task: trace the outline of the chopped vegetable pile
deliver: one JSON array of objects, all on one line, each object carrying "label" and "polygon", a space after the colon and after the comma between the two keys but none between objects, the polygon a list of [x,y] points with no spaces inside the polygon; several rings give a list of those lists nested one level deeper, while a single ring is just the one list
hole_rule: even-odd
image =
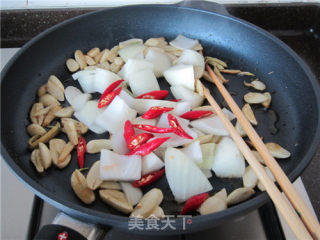
[{"label": "chopped vegetable pile", "polygon": [[[76,150],[79,169],[75,169],[71,176],[71,186],[77,197],[85,204],[90,204],[96,200],[95,190],[99,190],[100,199],[117,210],[132,217],[164,217],[165,212],[160,205],[163,199],[163,194],[156,183],[165,177],[177,204],[177,210],[183,214],[208,214],[223,210],[230,206],[246,200],[255,193],[254,188],[265,189],[249,165],[247,168],[244,158],[221,121],[209,105],[201,106],[204,102],[203,86],[200,79],[213,83],[205,68],[205,63],[210,64],[219,78],[224,83],[229,82],[223,74],[237,74],[241,76],[255,76],[254,74],[235,69],[227,69],[227,63],[219,59],[201,54],[203,49],[199,41],[180,35],[169,43],[163,37],[151,38],[144,42],[140,39],[132,39],[122,42],[110,49],[93,48],[85,54],[80,50],[76,50],[73,58],[67,59],[66,66],[72,74],[72,78],[80,84],[81,90],[73,86],[65,87],[56,76],[51,75],[46,83],[37,90],[38,99],[31,108],[30,115],[31,124],[26,129],[30,136],[29,147],[32,151],[31,160],[37,172],[42,173],[53,164],[58,168],[66,168],[71,160],[71,151]],[[256,77],[250,82],[244,81],[244,86],[255,90],[244,95],[245,104],[242,109],[245,115],[254,126],[259,124],[250,105],[259,104],[268,109],[271,103],[271,94],[263,91],[268,87]],[[243,178],[243,186],[228,194],[224,188],[213,195],[214,183],[213,173],[217,178]],[[276,143],[265,144],[275,158],[289,158],[291,153]],[[86,154],[101,154],[85,175]],[[89,130],[97,134],[105,134],[105,138],[96,139],[86,142],[85,135]],[[160,88],[159,81],[168,81],[174,99],[167,99],[171,92]],[[247,136],[237,121],[234,125],[242,137]],[[234,114],[224,107],[224,112],[230,120],[235,120]],[[68,142],[58,138],[61,133],[67,134]],[[151,190],[143,194],[144,186],[154,186]],[[101,94],[98,99],[93,99],[92,92]],[[253,150],[259,161],[264,164],[260,155]],[[66,100],[64,107],[60,104]]]}]

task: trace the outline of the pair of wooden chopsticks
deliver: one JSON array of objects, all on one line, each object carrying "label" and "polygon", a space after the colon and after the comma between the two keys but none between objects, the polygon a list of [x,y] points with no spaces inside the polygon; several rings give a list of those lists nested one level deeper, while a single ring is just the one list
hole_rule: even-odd
[{"label": "pair of wooden chopsticks", "polygon": [[298,239],[320,239],[320,227],[319,223],[297,192],[292,184],[275,159],[271,155],[263,142],[243,113],[219,79],[208,65],[205,66],[210,76],[232,111],[252,142],[254,146],[264,160],[283,191],[286,195],[292,205],[292,207],[281,193],[273,181],[266,172],[263,167],[252,153],[250,149],[221,109],[210,93],[208,89],[204,87],[204,94],[216,113],[223,123],[249,164],[255,172],[259,179],[266,189],[270,197],[283,216]]}]

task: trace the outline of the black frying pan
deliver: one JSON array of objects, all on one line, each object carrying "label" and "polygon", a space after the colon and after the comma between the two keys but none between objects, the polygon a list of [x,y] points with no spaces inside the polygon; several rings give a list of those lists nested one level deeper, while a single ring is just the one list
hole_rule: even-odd
[{"label": "black frying pan", "polygon": [[[124,230],[128,229],[128,218],[102,202],[99,198],[90,206],[86,206],[77,199],[70,186],[70,175],[77,167],[75,152],[69,166],[62,170],[52,167],[46,171],[44,175],[38,175],[30,161],[30,152],[27,146],[28,137],[25,127],[29,124],[28,115],[31,105],[35,100],[37,88],[47,81],[49,75],[54,74],[63,80],[71,78],[65,66],[65,60],[73,55],[76,49],[88,50],[93,47],[109,48],[121,41],[134,37],[146,39],[150,37],[164,36],[168,39],[173,39],[178,34],[183,34],[189,37],[199,39],[203,45],[205,55],[214,56],[226,60],[231,68],[254,72],[268,87],[268,91],[272,93],[272,111],[266,112],[257,106],[255,112],[260,123],[256,130],[264,137],[266,142],[273,141],[280,144],[292,153],[292,158],[278,161],[291,180],[298,177],[310,161],[320,142],[320,91],[316,80],[308,68],[296,54],[282,42],[256,26],[230,16],[212,12],[175,6],[153,6],[124,7],[90,13],[62,23],[41,34],[28,43],[15,55],[2,72],[1,93],[1,149],[4,159],[17,176],[39,196],[54,206],[75,217],[91,222],[114,226]],[[194,216],[191,224],[187,226],[186,232],[198,231],[220,224],[225,220],[245,213],[260,206],[269,199],[266,193],[257,192],[252,199],[221,212],[204,216]],[[151,186],[144,189],[144,193],[153,187],[161,188],[165,197],[162,206],[166,214],[178,214],[182,207],[174,201],[165,177]],[[241,107],[243,105],[242,96],[250,90],[243,87],[243,81],[249,77],[230,76],[229,90],[235,94],[234,98]],[[229,192],[243,184],[241,180],[220,179],[213,176],[211,180],[215,192],[225,187]],[[174,224],[176,231],[169,228],[163,231],[149,230],[146,233],[169,234],[182,232],[182,219],[178,219]],[[86,156],[86,167],[91,166],[94,161],[99,159],[99,154]],[[215,98],[223,105],[222,100],[214,85],[207,84]],[[274,115],[278,115],[276,126],[280,131],[274,130]],[[85,136],[88,140],[98,137],[90,133]],[[161,88],[169,88],[165,81],[161,81]],[[71,83],[67,80],[66,85]]]}]

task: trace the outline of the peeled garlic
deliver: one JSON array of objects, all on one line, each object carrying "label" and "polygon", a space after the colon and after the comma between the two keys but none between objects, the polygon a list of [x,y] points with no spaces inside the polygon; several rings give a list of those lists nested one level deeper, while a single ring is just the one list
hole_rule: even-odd
[{"label": "peeled garlic", "polygon": [[47,126],[53,121],[55,117],[55,113],[62,109],[62,107],[60,106],[53,106],[49,111],[45,117],[43,122],[42,125],[42,126],[46,127]]},{"label": "peeled garlic", "polygon": [[163,47],[167,45],[168,45],[168,44],[165,39],[164,37],[160,37],[158,38],[150,38],[145,42],[145,46],[152,47]]},{"label": "peeled garlic", "polygon": [[55,115],[56,117],[65,118],[70,118],[72,115],[74,111],[74,110],[72,106],[68,106],[70,107],[63,108],[56,112],[55,111]]},{"label": "peeled garlic", "polygon": [[34,136],[37,135],[41,136],[45,134],[46,132],[46,130],[44,128],[37,124],[33,123],[31,124],[27,127],[27,131],[30,136]]},{"label": "peeled garlic", "polygon": [[34,165],[37,171],[37,172],[42,173],[44,170],[40,157],[40,153],[39,149],[34,149],[31,154],[31,161]]},{"label": "peeled garlic", "polygon": [[117,45],[118,46],[115,46],[111,49],[110,50],[109,55],[108,53],[107,59],[112,63],[113,63],[115,58],[118,56],[118,52],[120,49],[121,48]]},{"label": "peeled garlic", "polygon": [[86,178],[88,187],[93,190],[97,189],[101,184],[103,182],[100,178],[100,160],[98,161],[96,161],[91,167],[88,173]]},{"label": "peeled garlic", "polygon": [[111,144],[111,140],[109,139],[94,139],[96,140],[92,140],[87,143],[87,149],[86,147],[87,152],[92,154],[97,153],[101,151],[101,149],[107,149],[111,150],[112,148]]},{"label": "peeled garlic", "polygon": [[42,165],[44,169],[48,169],[51,165],[52,164],[52,160],[50,152],[48,148],[44,143],[40,142],[39,145],[40,157]]},{"label": "peeled garlic", "polygon": [[153,188],[142,197],[142,198],[136,206],[130,216],[131,217],[141,217],[145,218],[149,216],[157,206],[161,203],[163,199],[163,195],[161,190],[156,188]]},{"label": "peeled garlic", "polygon": [[239,188],[235,190],[228,195],[227,202],[228,206],[236,204],[246,200],[250,198],[255,192],[252,188],[245,187],[243,188]]},{"label": "peeled garlic", "polygon": [[80,200],[86,204],[88,204],[92,203],[95,199],[95,195],[94,193],[87,185],[86,179],[82,173],[81,173],[78,169],[74,171],[71,177],[71,185],[73,190]]},{"label": "peeled garlic", "polygon": [[266,89],[266,85],[262,82],[258,80],[254,80],[250,83],[248,83],[245,81],[243,82],[245,86],[250,87],[251,87],[257,90],[264,91]]},{"label": "peeled garlic", "polygon": [[71,58],[69,58],[68,60],[67,58],[66,65],[67,67],[70,72],[74,72],[78,71],[80,67],[77,61]]},{"label": "peeled garlic", "polygon": [[44,85],[43,85],[38,89],[37,94],[39,97],[44,96],[42,95],[46,94],[47,90],[47,87],[45,83]]},{"label": "peeled garlic", "polygon": [[257,185],[258,179],[257,175],[255,173],[251,167],[252,166],[248,166],[245,170],[243,177],[243,186],[245,187],[252,188],[252,189]]},{"label": "peeled garlic", "polygon": [[50,94],[58,100],[60,101],[64,101],[64,87],[60,80],[55,76],[53,75],[51,75],[48,80],[47,85],[47,90],[49,94]]},{"label": "peeled garlic", "polygon": [[87,65],[85,56],[81,50],[76,50],[74,54],[75,59],[76,61],[79,65],[81,70],[85,68]]},{"label": "peeled garlic", "polygon": [[73,121],[68,118],[63,118],[62,117],[61,122],[68,137],[70,141],[73,145],[77,145],[78,143],[78,136],[76,128],[74,121]]},{"label": "peeled garlic", "polygon": [[60,154],[59,155],[57,162],[57,167],[62,168],[66,166],[67,166],[71,159],[71,155],[70,154],[74,147],[74,145],[70,142],[68,142],[63,148]]},{"label": "peeled garlic", "polygon": [[63,139],[59,139],[55,138],[49,141],[49,146],[50,152],[52,159],[52,161],[54,165],[59,167],[57,163],[58,161],[59,156],[66,144],[66,143]]},{"label": "peeled garlic", "polygon": [[60,104],[56,98],[49,94],[46,94],[42,96],[39,99],[40,103],[44,104],[42,105],[46,107],[49,106],[53,106],[60,105]]},{"label": "peeled garlic", "polygon": [[[110,70],[110,66],[109,62],[105,61],[107,62],[104,62],[100,63],[93,67],[95,67],[96,67],[107,70]],[[90,66],[92,67],[94,66]]]},{"label": "peeled garlic", "polygon": [[195,84],[195,89],[197,93],[201,96],[204,96],[203,85],[199,79],[196,79]]},{"label": "peeled garlic", "polygon": [[153,218],[160,219],[165,217],[165,215],[163,209],[159,206],[157,206],[147,218]]},{"label": "peeled garlic", "polygon": [[126,214],[130,213],[133,209],[132,205],[128,202],[127,198],[126,198],[124,193],[117,190],[111,190],[105,189],[99,191],[99,194],[102,200],[109,205],[110,205],[116,209]]},{"label": "peeled garlic", "polygon": [[106,189],[121,190],[122,188],[120,184],[120,183],[113,181],[104,181],[100,184],[99,188]]},{"label": "peeled garlic", "polygon": [[269,92],[266,92],[262,94],[267,97],[267,100],[261,103],[264,107],[269,108],[269,107],[271,103],[272,98],[270,93]]},{"label": "peeled garlic", "polygon": [[240,123],[238,122],[240,121],[237,121],[235,127],[235,128],[241,137],[243,137],[247,136],[247,134],[243,128],[242,127]]},{"label": "peeled garlic", "polygon": [[[274,182],[276,181],[271,171],[268,167],[264,167],[265,169],[265,170],[270,177]],[[258,182],[257,186],[260,191],[264,191],[266,190],[264,186],[261,181],[258,181]]]},{"label": "peeled garlic", "polygon": [[66,118],[70,121],[74,122],[76,129],[76,130],[79,135],[83,135],[83,134],[87,133],[88,129],[88,127],[83,123],[71,118]]},{"label": "peeled garlic", "polygon": [[226,201],[227,199],[227,193],[225,188],[223,188],[223,189],[219,191],[219,192],[214,195],[214,196],[219,197],[223,200]]},{"label": "peeled garlic", "polygon": [[265,95],[261,93],[250,92],[244,95],[244,99],[247,103],[252,104],[258,104],[263,102],[267,100],[268,100],[267,96],[265,96]]},{"label": "peeled garlic", "polygon": [[87,65],[91,66],[96,65],[96,64],[95,60],[91,57],[87,55],[85,57]]},{"label": "peeled garlic", "polygon": [[92,58],[93,58],[98,54],[100,53],[100,49],[97,47],[90,49],[87,53],[87,55],[91,57]]},{"label": "peeled garlic", "polygon": [[42,110],[43,109],[43,105],[40,101],[40,103],[37,103],[33,104],[33,105],[30,112],[30,116],[31,122],[36,124],[41,125],[43,121],[44,117],[43,115],[37,116],[36,117],[36,113]]},{"label": "peeled garlic", "polygon": [[198,210],[202,216],[203,215],[208,214],[221,211],[226,209],[227,207],[226,201],[219,196],[215,195],[205,200],[202,204]]},{"label": "peeled garlic", "polygon": [[257,124],[258,126],[258,123],[256,119],[253,111],[250,105],[249,104],[245,104],[242,109],[242,111],[246,117],[250,122],[251,123],[256,126]]},{"label": "peeled garlic", "polygon": [[278,158],[287,158],[291,156],[290,152],[283,148],[278,144],[274,143],[266,143],[266,146],[269,151],[273,157]]}]

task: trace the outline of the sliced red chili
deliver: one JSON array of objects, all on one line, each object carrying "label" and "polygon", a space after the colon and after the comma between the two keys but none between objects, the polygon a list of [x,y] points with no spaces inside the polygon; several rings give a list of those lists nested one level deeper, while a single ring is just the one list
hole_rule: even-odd
[{"label": "sliced red chili", "polygon": [[129,146],[130,142],[131,144],[132,139],[135,135],[135,131],[132,124],[131,124],[130,120],[128,120],[125,122],[124,129],[124,138],[128,146]]},{"label": "sliced red chili", "polygon": [[156,133],[167,133],[174,132],[174,129],[170,128],[162,128],[150,125],[142,124],[134,124],[133,127],[136,128],[149,132]]},{"label": "sliced red chili", "polygon": [[169,92],[166,90],[159,90],[157,91],[153,91],[140,95],[137,97],[135,98],[140,99],[156,99],[160,100],[163,99],[168,96]]},{"label": "sliced red chili", "polygon": [[106,106],[110,104],[117,95],[119,95],[122,89],[121,87],[118,88],[111,92],[105,95],[103,93],[99,100],[98,107],[99,108],[105,107]]},{"label": "sliced red chili", "polygon": [[190,111],[185,113],[179,116],[182,118],[190,120],[193,120],[209,116],[213,114],[213,112],[211,111],[197,110],[193,110],[195,111]]},{"label": "sliced red chili", "polygon": [[182,137],[189,139],[193,139],[193,137],[189,135],[189,134],[185,132],[179,123],[176,117],[175,118],[172,114],[168,114],[168,118],[169,124],[172,128],[174,133]]},{"label": "sliced red chili", "polygon": [[84,158],[86,150],[86,141],[84,137],[82,136],[80,136],[78,140],[77,151],[77,157],[78,163],[80,168],[83,168],[84,166]]},{"label": "sliced red chili", "polygon": [[207,193],[201,193],[203,194],[196,195],[189,198],[185,204],[181,212],[181,215],[183,215],[190,212],[195,210],[199,208],[204,201],[209,197],[209,194]]},{"label": "sliced red chili", "polygon": [[102,94],[103,95],[108,95],[106,94],[110,93],[120,85],[124,80],[120,79],[121,80],[118,80],[109,85],[106,89]]},{"label": "sliced red chili", "polygon": [[129,155],[136,155],[145,156],[152,152],[153,151],[170,138],[171,137],[165,137],[163,138],[157,138],[139,146],[139,147],[132,151],[125,155],[131,156]]},{"label": "sliced red chili", "polygon": [[149,140],[154,137],[154,135],[150,133],[143,133],[139,134],[134,137],[130,140],[129,144],[127,144],[127,145],[130,150],[134,150],[140,146],[141,145],[145,143]]},{"label": "sliced red chili", "polygon": [[147,119],[153,119],[159,116],[163,113],[172,111],[175,108],[166,107],[154,106],[156,107],[151,107],[147,112],[142,115],[142,118]]},{"label": "sliced red chili", "polygon": [[165,168],[162,169],[157,171],[156,171],[152,173],[147,174],[141,177],[141,179],[137,180],[132,183],[133,186],[138,188],[141,187],[148,185],[154,182],[162,177],[165,173]]}]

